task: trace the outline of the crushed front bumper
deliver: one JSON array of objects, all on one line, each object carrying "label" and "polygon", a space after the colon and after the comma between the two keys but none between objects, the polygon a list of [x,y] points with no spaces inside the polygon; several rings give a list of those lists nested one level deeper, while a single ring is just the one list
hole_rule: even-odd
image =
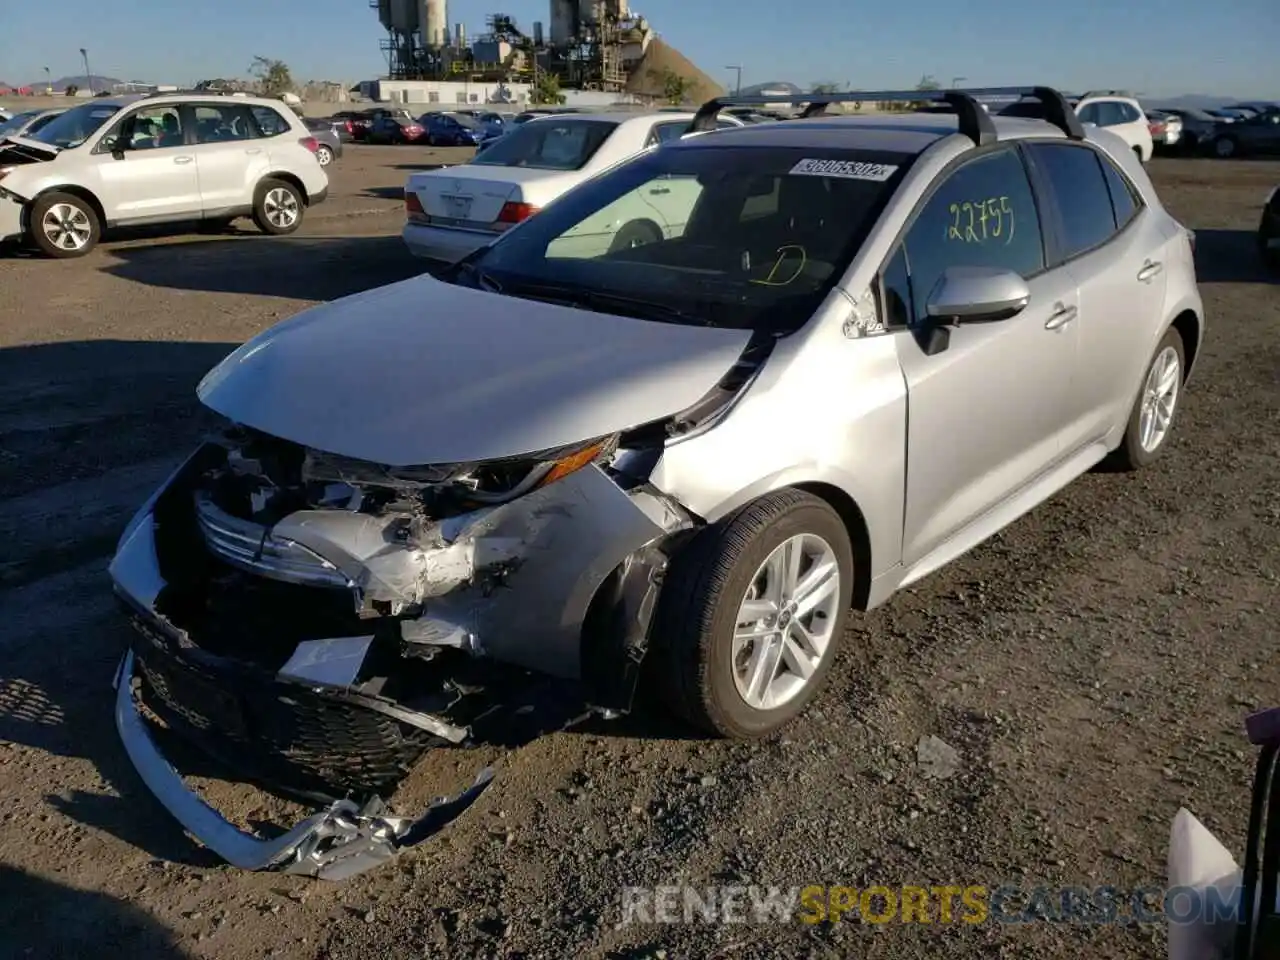
[{"label": "crushed front bumper", "polygon": [[483,769],[472,786],[455,797],[436,799],[423,816],[413,820],[385,814],[378,803],[360,808],[352,800],[338,800],[274,840],[264,840],[238,829],[187,787],[155,745],[138,710],[134,692],[134,655],[132,650],[124,655],[116,680],[115,720],[119,736],[133,765],[148,788],[172,816],[198,840],[234,866],[252,871],[270,870],[337,881],[362,873],[393,858],[400,850],[428,839],[466,811],[490,783],[494,772],[489,768]]},{"label": "crushed front bumper", "polygon": [[[572,724],[591,711],[626,710],[646,648],[648,623],[665,568],[664,539],[691,526],[691,518],[653,490],[623,491],[595,467],[585,468],[539,492],[450,525],[449,542],[426,550],[423,559],[435,586],[409,648],[424,642],[418,633],[455,627],[475,642],[421,659],[421,652],[396,655],[387,635],[301,641],[295,654],[312,645],[355,650],[355,665],[324,663],[330,676],[274,668],[200,645],[202,634],[186,632],[192,599],[178,567],[198,556],[203,564],[236,560],[250,572],[273,559],[268,540],[288,534],[317,551],[320,559],[366,591],[404,589],[408,581],[385,575],[400,548],[367,559],[358,539],[345,534],[350,517],[298,513],[257,536],[257,554],[240,558],[225,522],[201,513],[191,482],[204,468],[200,450],[146,504],[124,532],[109,572],[137,630],[117,678],[116,724],[127,753],[147,785],[188,832],[234,865],[338,879],[365,870],[432,835],[466,810],[493,777],[488,768],[458,797],[437,802],[417,821],[386,815],[380,802],[427,750],[481,741],[512,746]],[[261,841],[235,828],[184,785],[147,732],[153,720],[249,779],[326,805],[278,841]],[[385,676],[418,678],[408,699],[379,684]],[[476,582],[495,557],[505,574],[499,583]],[[325,590],[285,584],[307,606]],[[590,643],[582,642],[589,614],[601,629]],[[237,619],[237,630],[250,639],[266,636]],[[490,735],[494,728],[519,730],[519,740]],[[461,551],[468,559],[467,569],[443,560]],[[282,625],[290,613],[282,609],[273,614]]]}]

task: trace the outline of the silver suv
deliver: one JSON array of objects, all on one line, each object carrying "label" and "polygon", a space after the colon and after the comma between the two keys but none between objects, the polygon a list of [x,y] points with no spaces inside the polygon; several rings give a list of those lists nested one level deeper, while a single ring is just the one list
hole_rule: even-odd
[{"label": "silver suv", "polygon": [[0,240],[26,239],[50,257],[81,257],[96,246],[104,230],[110,227],[189,221],[226,223],[239,216],[251,216],[259,228],[269,234],[288,234],[299,228],[307,207],[325,200],[329,180],[317,160],[318,143],[300,119],[279,100],[200,93],[95,99],[65,111],[33,133],[0,139]]},{"label": "silver suv", "polygon": [[[692,126],[706,135],[671,140],[582,184],[437,279],[425,276],[313,308],[241,346],[201,382],[200,399],[229,421],[224,437],[202,447],[129,525],[110,571],[143,627],[123,674],[141,673],[136,696],[175,725],[228,733],[240,762],[289,759],[291,779],[320,778],[344,791],[384,791],[425,748],[483,738],[501,719],[535,732],[538,677],[559,679],[604,713],[625,711],[644,672],[664,705],[711,733],[752,738],[779,729],[813,698],[836,659],[851,610],[868,610],[975,546],[1108,456],[1132,470],[1163,454],[1205,329],[1189,233],[1164,210],[1138,158],[1120,138],[1082,123],[1057,91],[1034,87],[1044,119],[991,117],[969,92],[936,94],[956,115],[824,117],[815,103],[802,119],[714,131],[720,100],[701,108]],[[668,228],[642,244],[614,244],[614,220],[644,218],[648,197],[666,203]],[[144,768],[161,764],[140,723],[132,686],[121,683],[122,736]],[[218,834],[172,779],[155,789],[194,833]],[[920,92],[853,93],[843,99],[920,100]],[[349,716],[323,725],[305,719],[328,711]]]}]

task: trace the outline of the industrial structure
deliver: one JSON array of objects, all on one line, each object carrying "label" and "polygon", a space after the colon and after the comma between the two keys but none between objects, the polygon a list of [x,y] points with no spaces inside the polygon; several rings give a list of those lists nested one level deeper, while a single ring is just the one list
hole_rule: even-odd
[{"label": "industrial structure", "polygon": [[538,21],[527,34],[508,15],[497,12],[486,17],[487,32],[469,44],[464,26],[459,22],[450,30],[446,0],[369,0],[388,34],[381,44],[387,59],[389,78],[399,80],[449,80],[476,83],[536,83],[539,73],[554,75],[562,87],[611,92],[623,92],[634,68],[642,60],[655,35],[644,17],[629,12],[627,0],[550,0],[549,31]]}]

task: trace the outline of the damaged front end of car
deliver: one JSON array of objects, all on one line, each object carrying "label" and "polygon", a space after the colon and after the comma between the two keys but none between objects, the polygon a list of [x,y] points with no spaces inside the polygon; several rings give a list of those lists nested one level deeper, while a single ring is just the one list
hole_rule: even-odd
[{"label": "damaged front end of car", "polygon": [[[150,789],[190,833],[234,865],[340,879],[374,866],[437,831],[465,810],[490,782],[490,769],[453,800],[440,800],[418,821],[389,816],[382,803],[428,749],[485,743],[514,746],[598,712],[612,716],[629,709],[647,644],[649,622],[671,548],[700,521],[645,480],[651,455],[619,447],[617,435],[507,461],[392,469],[325,453],[233,424],[198,448],[129,524],[109,571],[137,629],[117,680],[117,727],[130,757]],[[190,790],[163,757],[151,734],[169,729],[257,783],[328,806],[276,841],[260,840],[227,822]]]}]

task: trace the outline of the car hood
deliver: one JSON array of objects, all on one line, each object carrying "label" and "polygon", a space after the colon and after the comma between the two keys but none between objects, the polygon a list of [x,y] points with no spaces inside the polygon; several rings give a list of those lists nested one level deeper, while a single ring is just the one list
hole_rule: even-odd
[{"label": "car hood", "polygon": [[423,276],[314,307],[270,329],[238,348],[204,378],[197,391],[204,405],[240,424],[319,450],[389,466],[469,462],[517,456],[598,437],[674,414],[698,401],[733,366],[750,339],[751,331],[675,325],[598,313],[460,287]]},{"label": "car hood", "polygon": [[17,135],[0,137],[0,164],[8,165],[50,161],[55,159],[61,151],[58,147]]}]

